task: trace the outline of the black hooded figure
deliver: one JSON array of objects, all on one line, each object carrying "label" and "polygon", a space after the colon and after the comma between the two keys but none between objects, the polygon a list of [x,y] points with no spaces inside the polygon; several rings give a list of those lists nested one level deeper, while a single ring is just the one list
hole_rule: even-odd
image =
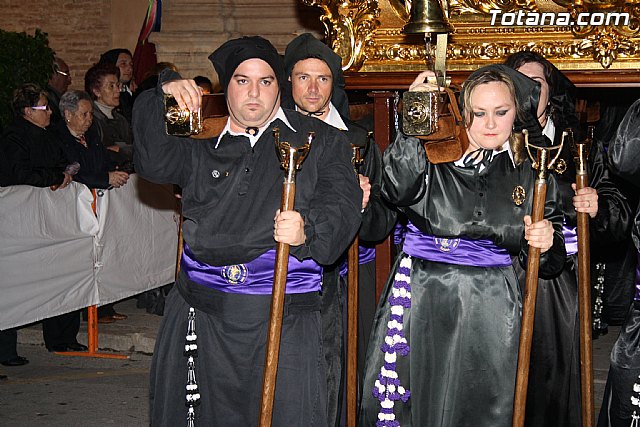
[{"label": "black hooded figure", "polygon": [[[632,239],[635,246],[635,254],[637,259],[634,300],[628,308],[626,319],[612,350],[607,381],[597,425],[599,427],[629,427],[640,414],[640,227],[640,208],[638,206],[632,226]],[[614,139],[610,143],[609,155],[610,165],[613,171],[634,186],[637,192],[640,188],[640,99],[631,106],[620,124]]]},{"label": "black hooded figure", "polygon": [[[555,278],[539,280],[529,375],[525,424],[529,427],[581,426],[580,358],[577,271],[576,209],[582,208],[583,201],[574,201],[575,191],[572,186],[576,178],[576,169],[569,144],[564,144],[561,153],[561,158],[567,166],[565,173],[555,173],[562,200],[565,222],[564,226],[567,260],[561,274]],[[548,87],[548,98],[545,108],[539,107],[538,112],[543,110],[538,122],[539,129],[544,122],[543,133],[548,144],[556,145],[560,143],[563,131],[568,128],[572,129],[577,142],[586,136],[580,128],[575,109],[575,86],[554,66],[539,54],[531,52],[519,52],[508,57],[505,64],[528,75]],[[592,146],[589,158],[589,189],[587,195],[593,208],[590,214],[590,231],[592,262],[598,253],[595,248],[619,244],[627,236],[632,214],[625,198],[610,179],[601,144],[596,140]],[[633,278],[627,282],[625,310],[631,300],[633,292]],[[516,268],[519,278],[524,282],[526,271],[517,264]],[[538,67],[521,67],[537,63]]]},{"label": "black hooded figure", "polygon": [[[465,156],[454,162],[431,164],[420,140],[400,133],[384,153],[382,195],[395,205],[409,220],[403,246],[378,305],[367,354],[359,422],[360,426],[499,427],[511,427],[519,340],[522,293],[512,263],[514,257],[525,263],[531,235],[526,240],[524,217],[531,214],[536,174],[512,129],[527,128],[538,144],[542,135],[534,129],[540,85],[504,65],[490,65],[476,70],[463,84],[460,98],[470,144]],[[535,223],[545,232],[545,243],[535,242],[536,247],[544,248],[540,260],[540,275],[554,275],[561,271],[565,257],[559,196],[554,178],[549,177],[543,221]],[[472,163],[464,160],[480,148],[489,152]],[[416,78],[410,90],[431,89]]]},{"label": "black hooded figure", "polygon": [[[358,376],[360,385],[364,366],[364,360],[376,306],[375,244],[385,238],[395,223],[395,213],[380,197],[381,171],[381,153],[366,128],[350,119],[348,101],[342,69],[342,58],[311,34],[305,33],[290,42],[286,49],[284,58],[286,82],[283,92],[283,106],[318,117],[325,122],[341,129],[352,146],[357,146],[365,155],[363,164],[357,171],[369,180],[371,190],[368,205],[364,208],[360,231],[358,337]],[[329,425],[340,425],[345,388],[346,356],[346,315],[347,307],[346,254],[342,255],[337,263],[329,267],[325,267],[323,281],[323,301],[322,312],[325,356],[327,364],[328,400]],[[304,111],[298,101],[303,94],[294,95],[293,80],[299,78],[301,69],[305,79],[314,78],[304,73],[304,63],[300,62],[311,58],[322,60],[331,72],[333,86],[327,104],[321,107],[321,112]],[[330,121],[327,109],[335,109],[342,120],[342,124]],[[293,76],[294,68],[298,73]]]},{"label": "black hooded figure", "polygon": [[[150,377],[150,417],[152,426],[256,426],[259,417],[277,241],[289,244],[290,249],[272,425],[326,427],[326,381],[320,309],[322,265],[334,263],[356,233],[360,224],[362,194],[350,163],[351,153],[344,134],[316,119],[280,107],[280,89],[284,72],[281,56],[268,40],[258,36],[228,40],[210,56],[225,94],[230,115],[225,128],[218,137],[195,139],[166,135],[164,119],[164,94],[198,103],[201,89],[192,81],[167,68],[160,74],[158,86],[140,94],[133,108],[137,172],[146,179],[161,183],[172,183],[182,187],[182,200],[184,248],[176,283],[166,300],[163,322],[158,333]],[[284,175],[272,135],[278,127],[281,139],[298,148],[307,142],[310,131],[316,133],[307,156],[296,176],[295,210],[287,213],[294,237],[282,242],[283,213],[279,213]]]}]

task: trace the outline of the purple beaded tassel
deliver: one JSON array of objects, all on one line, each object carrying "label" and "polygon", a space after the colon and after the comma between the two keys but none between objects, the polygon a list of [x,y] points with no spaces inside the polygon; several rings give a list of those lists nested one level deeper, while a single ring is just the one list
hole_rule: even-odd
[{"label": "purple beaded tassel", "polygon": [[397,355],[408,356],[410,349],[403,331],[403,320],[404,310],[411,307],[411,294],[410,279],[412,259],[406,255],[401,261],[394,278],[391,295],[388,301],[391,307],[391,312],[384,343],[380,348],[385,354],[385,362],[380,371],[373,390],[373,396],[379,400],[381,409],[378,415],[377,427],[400,427],[399,422],[395,419],[394,408],[395,402],[399,400],[406,403],[410,397],[410,391],[401,386],[396,367]]},{"label": "purple beaded tassel", "polygon": [[188,317],[188,324],[187,331],[184,354],[188,359],[187,365],[188,371],[186,389],[186,399],[185,403],[188,408],[187,419],[187,427],[195,427],[195,408],[200,402],[200,394],[196,380],[195,369],[195,359],[197,356],[197,345],[196,341],[197,337],[195,330],[195,312],[194,308],[190,307]]}]

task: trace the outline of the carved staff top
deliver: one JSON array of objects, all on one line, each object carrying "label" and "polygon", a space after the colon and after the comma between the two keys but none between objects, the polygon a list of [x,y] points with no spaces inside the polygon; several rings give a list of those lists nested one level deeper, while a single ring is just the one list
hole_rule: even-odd
[{"label": "carved staff top", "polygon": [[290,143],[285,141],[280,141],[280,133],[279,128],[274,128],[273,132],[276,150],[282,167],[286,173],[285,182],[295,182],[295,173],[301,169],[302,165],[308,154],[311,147],[312,142],[315,137],[315,132],[309,132],[307,136],[307,143],[299,147],[292,147]]}]

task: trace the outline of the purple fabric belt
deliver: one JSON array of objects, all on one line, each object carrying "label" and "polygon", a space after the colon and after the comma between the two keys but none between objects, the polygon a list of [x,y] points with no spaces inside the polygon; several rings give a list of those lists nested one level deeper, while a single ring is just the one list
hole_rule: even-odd
[{"label": "purple fabric belt", "polygon": [[506,267],[512,265],[511,258],[507,250],[499,247],[489,240],[472,240],[461,238],[440,238],[422,233],[411,223],[407,223],[407,232],[402,250],[408,255],[422,259],[450,264],[463,265],[479,267]]},{"label": "purple fabric belt", "polygon": [[567,256],[572,255],[578,252],[578,243],[577,236],[576,227],[568,227],[564,224],[562,230],[564,236],[566,251]]},{"label": "purple fabric belt", "polygon": [[[367,247],[359,246],[359,265],[365,264],[374,260],[376,253],[375,247]],[[348,274],[348,263],[345,259],[340,266],[340,275],[344,277]]]},{"label": "purple fabric belt", "polygon": [[[255,259],[247,263],[218,267],[209,265],[196,260],[189,247],[185,243],[181,262],[181,269],[190,280],[204,286],[223,292],[241,294],[268,295],[272,294],[276,250],[272,249]],[[306,293],[320,290],[321,286],[322,267],[310,258],[300,262],[294,256],[289,256],[288,270],[286,288],[286,294]]]},{"label": "purple fabric belt", "polygon": [[636,279],[635,283],[636,291],[634,300],[636,301],[640,301],[640,249],[638,252],[637,266],[636,269]]}]

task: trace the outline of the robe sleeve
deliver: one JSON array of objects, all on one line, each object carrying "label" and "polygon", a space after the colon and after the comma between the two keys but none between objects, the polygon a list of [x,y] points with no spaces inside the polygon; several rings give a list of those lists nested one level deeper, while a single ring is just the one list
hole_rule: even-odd
[{"label": "robe sleeve", "polygon": [[172,183],[185,187],[192,170],[192,151],[196,141],[186,138],[167,135],[164,120],[164,106],[162,84],[172,80],[179,79],[180,75],[170,70],[165,70],[161,74],[156,88],[145,91],[135,101],[133,113],[134,151],[134,161],[136,172],[146,179],[158,183]]},{"label": "robe sleeve", "polygon": [[[566,258],[566,251],[563,233],[562,234],[563,214],[561,198],[557,183],[553,175],[549,175],[547,183],[547,193],[545,203],[544,218],[551,221],[554,229],[553,244],[551,248],[540,256],[539,277],[549,279],[558,275],[563,270]],[[529,246],[523,235],[521,241],[521,248],[519,256],[521,267],[526,270],[527,267]]]},{"label": "robe sleeve", "polygon": [[400,207],[414,205],[423,197],[426,190],[425,178],[427,161],[425,151],[421,141],[414,137],[408,137],[399,132],[394,142],[388,147],[383,156],[382,196],[393,205]]},{"label": "robe sleeve", "polygon": [[327,125],[316,134],[324,134],[324,139],[313,144],[321,143],[325,145],[317,164],[318,177],[308,209],[299,211],[304,218],[306,239],[304,244],[291,248],[291,254],[300,260],[310,257],[320,264],[327,265],[334,263],[345,250],[357,232],[361,222],[361,212],[362,192],[351,164],[351,154],[350,145],[343,133]]},{"label": "robe sleeve", "polygon": [[[590,165],[589,178],[589,185],[597,191],[598,197],[598,211],[595,217],[590,220],[590,234],[592,243],[611,243],[623,241],[627,237],[632,220],[632,213],[627,200],[610,178],[605,156],[599,143],[597,146],[592,149],[592,159],[589,163]],[[636,160],[640,161],[640,157]]]},{"label": "robe sleeve", "polygon": [[364,211],[359,236],[363,241],[376,242],[383,240],[390,232],[396,221],[396,212],[383,199],[381,194],[382,174],[382,160],[380,151],[375,141],[371,140],[370,145],[365,158],[361,173],[369,178],[371,186],[369,202]]},{"label": "robe sleeve", "polygon": [[619,126],[614,140],[610,143],[609,152],[609,158],[612,169],[615,173],[628,180],[640,188],[640,100],[637,100],[629,109]]}]

